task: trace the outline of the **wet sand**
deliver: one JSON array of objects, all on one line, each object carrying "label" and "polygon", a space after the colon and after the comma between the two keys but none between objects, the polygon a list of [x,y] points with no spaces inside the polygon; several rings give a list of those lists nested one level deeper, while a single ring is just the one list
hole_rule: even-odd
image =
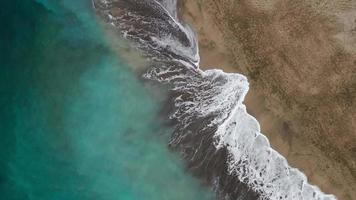
[{"label": "wet sand", "polygon": [[201,69],[220,68],[225,71],[242,73],[248,77],[250,82],[250,90],[245,100],[249,113],[256,117],[261,124],[262,132],[269,138],[273,148],[286,157],[292,167],[296,167],[304,172],[312,184],[319,186],[323,192],[335,194],[340,200],[356,200],[356,194],[356,36],[356,1],[292,1],[267,0],[263,1],[248,0],[244,1],[214,0],[180,0],[180,12],[183,20],[192,25],[199,37],[201,62]]}]

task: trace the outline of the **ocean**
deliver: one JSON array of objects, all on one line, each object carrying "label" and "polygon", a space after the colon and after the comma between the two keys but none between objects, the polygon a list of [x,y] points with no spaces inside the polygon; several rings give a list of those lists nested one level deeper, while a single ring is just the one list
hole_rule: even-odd
[{"label": "ocean", "polygon": [[123,61],[112,48],[111,41],[98,21],[91,2],[86,0],[14,0],[3,2],[0,8],[1,23],[0,36],[0,159],[0,185],[1,199],[8,200],[64,200],[84,200],[88,199],[105,200],[199,200],[216,199],[209,188],[201,186],[199,180],[192,177],[187,171],[184,164],[177,154],[167,148],[172,129],[158,117],[164,97],[155,97],[131,66]]},{"label": "ocean", "polygon": [[[335,200],[335,196],[325,194],[316,186],[311,185],[303,173],[289,165],[286,159],[271,147],[269,141],[261,132],[259,123],[253,116],[249,115],[243,102],[249,87],[247,77],[237,73],[228,73],[215,69],[203,71],[199,67],[199,49],[196,35],[192,28],[180,21],[177,12],[177,0],[14,0],[1,3],[0,12],[1,21],[0,38],[0,185],[1,199],[10,200],[85,199],[112,200],[237,200]],[[135,49],[131,58],[128,49]],[[138,53],[143,58],[136,63]]]}]

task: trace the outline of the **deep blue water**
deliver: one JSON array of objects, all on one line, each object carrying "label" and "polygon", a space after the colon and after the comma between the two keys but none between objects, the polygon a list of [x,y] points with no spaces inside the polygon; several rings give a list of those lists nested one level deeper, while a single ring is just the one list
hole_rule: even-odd
[{"label": "deep blue water", "polygon": [[151,96],[127,64],[123,63],[112,50],[102,28],[98,23],[92,11],[90,1],[82,0],[12,0],[2,2],[0,8],[0,135],[0,199],[39,200],[37,199],[66,200],[77,199],[114,200],[187,200],[212,199],[211,193],[201,187],[198,182],[185,173],[183,165],[174,154],[168,151],[166,145],[171,130],[156,119],[160,103]]}]

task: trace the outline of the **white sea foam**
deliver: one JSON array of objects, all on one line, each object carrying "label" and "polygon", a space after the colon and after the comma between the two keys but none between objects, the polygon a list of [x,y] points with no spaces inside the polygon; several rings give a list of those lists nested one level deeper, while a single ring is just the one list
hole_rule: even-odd
[{"label": "white sea foam", "polygon": [[[144,51],[151,59],[161,61],[166,64],[154,67],[145,74],[146,77],[161,82],[167,82],[172,84],[175,91],[181,91],[191,96],[188,100],[179,95],[175,100],[176,112],[171,116],[185,126],[189,126],[196,117],[204,118],[213,114],[215,118],[206,126],[217,126],[214,145],[217,149],[227,148],[229,154],[228,167],[228,173],[232,176],[236,176],[241,181],[260,194],[262,199],[281,200],[285,199],[292,200],[333,200],[337,198],[332,195],[327,195],[320,191],[318,187],[309,184],[305,175],[298,170],[290,166],[284,157],[271,148],[269,141],[261,132],[259,124],[256,119],[247,113],[243,102],[249,87],[246,76],[235,73],[226,73],[220,70],[211,70],[203,71],[199,69],[199,57],[197,41],[195,34],[188,26],[183,25],[178,21],[176,9],[176,0],[147,0],[147,5],[159,7],[163,15],[169,15],[167,25],[157,19],[153,22],[134,13],[127,13],[122,16],[111,16],[110,9],[111,3],[121,0],[94,0],[96,4],[101,6],[108,17],[108,21],[121,29],[122,33],[130,39],[138,42],[138,48]],[[160,26],[166,30],[174,30],[185,34],[185,39],[178,40],[177,36],[168,33],[156,32],[148,30],[141,30],[133,25],[135,20],[140,20],[142,24],[149,23]],[[164,61],[168,59],[181,65],[173,65]],[[170,52],[175,56],[164,55],[166,50]],[[149,36],[149,41],[141,39],[145,36]],[[134,34],[129,33],[136,30]]]},{"label": "white sea foam", "polygon": [[167,10],[174,19],[178,19],[177,11],[176,7],[177,9],[177,1],[175,0],[156,0],[156,2],[160,3],[164,8],[165,9]]}]

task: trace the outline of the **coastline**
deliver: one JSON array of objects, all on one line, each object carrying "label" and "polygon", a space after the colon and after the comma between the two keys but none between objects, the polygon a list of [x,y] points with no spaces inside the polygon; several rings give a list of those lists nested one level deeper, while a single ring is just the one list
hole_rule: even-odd
[{"label": "coastline", "polygon": [[[340,200],[355,200],[356,192],[351,188],[356,185],[355,170],[356,159],[352,156],[355,149],[355,135],[352,131],[352,124],[356,112],[349,108],[353,105],[336,104],[341,102],[323,101],[321,107],[313,105],[315,99],[324,98],[326,87],[322,85],[313,87],[316,83],[311,80],[318,76],[325,76],[325,74],[316,73],[310,79],[306,79],[304,83],[296,82],[304,79],[293,79],[293,75],[302,73],[303,67],[295,69],[295,62],[302,58],[299,64],[304,64],[308,66],[312,64],[320,65],[321,60],[335,55],[337,52],[330,54],[322,54],[330,50],[328,44],[330,37],[321,35],[313,36],[318,33],[311,29],[302,40],[293,41],[288,39],[290,45],[298,50],[305,47],[314,52],[316,47],[308,46],[307,42],[312,42],[316,39],[320,39],[320,45],[326,49],[321,49],[321,54],[316,54],[308,60],[303,58],[304,54],[299,54],[288,48],[281,37],[280,41],[272,35],[277,29],[264,30],[263,24],[258,24],[261,17],[273,15],[271,9],[278,6],[283,10],[289,8],[288,5],[274,5],[272,0],[268,5],[241,5],[230,5],[234,9],[246,8],[254,14],[244,13],[236,17],[234,13],[224,12],[219,11],[230,4],[221,0],[221,4],[208,0],[203,3],[199,1],[180,1],[180,16],[195,29],[199,39],[199,45],[202,69],[220,68],[228,72],[237,72],[248,76],[250,83],[250,89],[246,97],[245,102],[249,113],[259,121],[263,132],[269,139],[273,148],[283,155],[287,159],[291,166],[298,168],[305,173],[311,183],[317,185],[323,192],[335,194]],[[252,41],[241,41],[246,35],[238,24],[239,20],[256,19],[256,21],[248,21],[243,25],[251,31],[247,34],[255,34],[255,37],[261,37],[261,41],[255,38],[250,39],[259,41],[247,46]],[[340,52],[346,54],[339,61],[341,65],[336,65],[341,71],[345,68],[353,69],[353,57],[347,52]],[[336,124],[328,124],[339,117],[339,113],[333,114],[333,105],[342,110],[348,108],[350,113],[344,121]],[[269,37],[271,41],[277,43],[269,49],[261,49],[269,46],[262,42]],[[271,66],[276,65],[280,67],[271,67],[269,74],[265,69],[257,70],[261,65]],[[232,23],[236,23],[234,28],[242,30],[241,35],[230,28]],[[345,126],[349,128],[339,134],[340,138],[334,135],[335,131],[345,130]],[[275,52],[277,48],[285,49],[288,53]],[[335,51],[336,44],[332,43],[331,50]],[[353,46],[348,46],[347,51],[353,51]],[[341,85],[336,79],[336,83],[341,88],[347,86]],[[297,29],[301,22],[294,22]],[[323,133],[324,129],[331,129],[331,131]],[[261,54],[261,57],[256,58],[256,54]],[[351,75],[356,74],[351,69]],[[285,60],[278,60],[284,56]],[[311,105],[302,105],[311,102]],[[312,121],[306,121],[313,117]],[[353,79],[346,76],[350,81]]]}]

